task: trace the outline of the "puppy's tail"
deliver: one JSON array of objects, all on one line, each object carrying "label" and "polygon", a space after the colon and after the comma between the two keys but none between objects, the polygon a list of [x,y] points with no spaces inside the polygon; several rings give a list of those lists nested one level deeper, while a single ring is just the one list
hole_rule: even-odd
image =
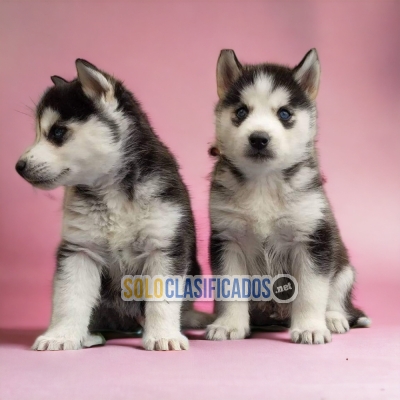
[{"label": "puppy's tail", "polygon": [[347,314],[351,316],[350,317],[349,324],[351,328],[363,328],[370,327],[372,322],[370,318],[361,310],[351,305],[350,309],[351,310],[347,309]]},{"label": "puppy's tail", "polygon": [[370,327],[372,322],[371,319],[366,316],[362,316],[361,318],[360,316],[352,327],[356,328],[358,327],[362,328],[366,327]]},{"label": "puppy's tail", "polygon": [[216,318],[215,314],[211,314],[195,310],[192,308],[185,310],[183,310],[181,318],[181,324],[183,329],[205,329],[209,324],[213,323]]}]

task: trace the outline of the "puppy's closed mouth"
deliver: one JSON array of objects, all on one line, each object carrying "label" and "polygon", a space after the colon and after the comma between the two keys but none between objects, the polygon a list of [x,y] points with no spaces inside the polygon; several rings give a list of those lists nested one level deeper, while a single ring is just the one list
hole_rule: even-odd
[{"label": "puppy's closed mouth", "polygon": [[29,179],[28,177],[27,181],[33,185],[42,186],[47,186],[55,183],[63,176],[67,174],[70,170],[68,167],[67,169],[65,169],[58,175],[52,178],[48,179]]},{"label": "puppy's closed mouth", "polygon": [[274,155],[272,151],[268,149],[259,151],[257,150],[250,149],[246,152],[245,156],[249,158],[254,160],[255,161],[264,161],[270,159],[271,159],[275,156]]}]

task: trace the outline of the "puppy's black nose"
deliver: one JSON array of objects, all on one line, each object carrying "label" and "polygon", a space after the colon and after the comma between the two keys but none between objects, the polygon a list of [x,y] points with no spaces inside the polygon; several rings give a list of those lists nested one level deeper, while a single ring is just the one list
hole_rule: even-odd
[{"label": "puppy's black nose", "polygon": [[18,174],[22,175],[23,172],[26,167],[26,161],[22,160],[19,160],[16,164],[16,168],[15,166],[17,173],[18,171]]},{"label": "puppy's black nose", "polygon": [[269,140],[269,135],[265,132],[259,131],[255,131],[257,132],[253,132],[249,137],[249,140],[250,144],[254,149],[258,150],[262,150],[267,147]]}]

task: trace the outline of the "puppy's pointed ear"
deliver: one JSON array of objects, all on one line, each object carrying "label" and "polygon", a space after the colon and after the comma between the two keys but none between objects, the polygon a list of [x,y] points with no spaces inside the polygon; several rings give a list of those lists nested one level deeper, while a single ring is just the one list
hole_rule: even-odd
[{"label": "puppy's pointed ear", "polygon": [[219,98],[222,99],[229,88],[240,76],[242,71],[242,67],[236,56],[234,51],[229,49],[221,50],[217,64],[217,89]]},{"label": "puppy's pointed ear", "polygon": [[316,49],[311,49],[304,57],[300,63],[293,69],[294,78],[307,93],[311,100],[315,100],[317,95],[319,86],[320,78],[320,65]]},{"label": "puppy's pointed ear", "polygon": [[56,86],[60,86],[65,84],[69,82],[63,78],[59,76],[51,76],[51,79],[54,85]]},{"label": "puppy's pointed ear", "polygon": [[92,64],[82,59],[76,59],[76,67],[78,76],[78,80],[81,84],[84,92],[87,96],[93,99],[98,99],[104,96],[107,99],[112,92],[113,87],[107,76],[96,67]]}]

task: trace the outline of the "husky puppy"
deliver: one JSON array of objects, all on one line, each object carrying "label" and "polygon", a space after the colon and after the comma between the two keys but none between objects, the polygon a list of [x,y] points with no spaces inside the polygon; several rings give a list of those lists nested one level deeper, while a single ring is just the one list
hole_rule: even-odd
[{"label": "husky puppy", "polygon": [[317,130],[315,101],[320,81],[320,66],[316,50],[312,48],[294,69],[274,64],[241,65],[233,50],[222,50],[217,64],[217,81],[219,101],[216,107],[216,144],[211,153],[218,156],[212,175],[210,202],[211,227],[210,256],[213,274],[222,275],[263,275],[290,274],[297,279],[299,292],[293,303],[284,304],[272,302],[216,302],[217,320],[207,328],[207,338],[212,340],[241,339],[249,335],[251,324],[257,324],[263,314],[265,324],[272,320],[289,321],[292,342],[317,344],[331,342],[331,332],[343,333],[356,324],[364,327],[370,324],[364,313],[353,306],[352,299],[355,272],[350,263],[322,184],[315,144]]},{"label": "husky puppy", "polygon": [[[47,190],[65,185],[62,238],[57,255],[57,267],[54,279],[53,308],[50,326],[44,334],[38,337],[33,346],[34,350],[60,350],[77,349],[103,343],[104,339],[93,331],[104,329],[135,330],[141,324],[144,330],[143,343],[146,350],[188,350],[188,340],[180,331],[182,302],[124,302],[121,298],[121,279],[123,275],[181,275],[201,273],[196,258],[195,226],[187,190],[180,176],[177,163],[168,149],[157,137],[139,103],[120,81],[79,58],[76,62],[77,78],[70,82],[56,76],[52,77],[54,85],[45,92],[36,109],[36,141],[22,155],[16,165],[17,172],[33,186]],[[208,316],[196,313],[186,302],[182,316],[183,324],[194,326],[206,325]]]}]

